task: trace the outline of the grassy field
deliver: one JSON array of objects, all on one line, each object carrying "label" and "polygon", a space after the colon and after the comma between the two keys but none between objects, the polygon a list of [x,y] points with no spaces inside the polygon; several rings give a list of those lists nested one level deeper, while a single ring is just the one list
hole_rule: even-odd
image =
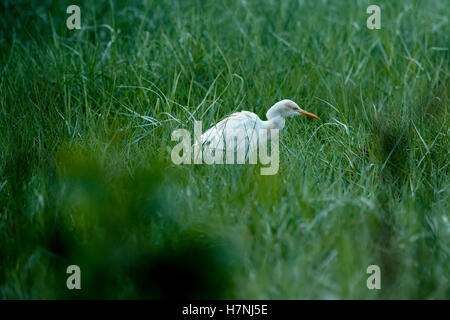
[{"label": "grassy field", "polygon": [[[0,299],[87,298],[388,299],[449,299],[450,241],[449,200],[449,24],[450,2],[442,0],[403,1],[255,1],[246,0],[188,1],[0,1]],[[193,120],[202,120],[205,129],[233,111],[250,110],[263,117],[272,104],[287,97],[322,119],[290,118],[280,137],[280,171],[274,176],[260,176],[260,165],[174,165],[170,159],[172,131],[180,127],[193,131]],[[66,267],[73,264],[81,266],[82,290],[66,289]],[[66,29],[66,7],[77,3],[81,9],[81,30]],[[366,29],[367,8],[371,3],[381,6],[381,30]],[[381,290],[367,290],[367,266],[374,264],[381,267]]]}]

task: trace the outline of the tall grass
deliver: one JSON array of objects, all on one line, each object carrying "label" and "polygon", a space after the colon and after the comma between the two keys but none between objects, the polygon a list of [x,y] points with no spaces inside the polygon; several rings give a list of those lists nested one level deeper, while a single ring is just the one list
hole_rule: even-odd
[{"label": "tall grass", "polygon": [[[450,298],[448,273],[450,246],[448,157],[449,21],[449,1],[378,1],[382,11],[382,30],[366,29],[368,1],[79,1],[83,29],[73,31],[66,29],[66,9],[72,1],[5,1],[0,2],[0,93],[0,298],[269,298],[307,299]],[[322,120],[290,119],[281,136],[279,174],[261,177],[257,166],[174,166],[170,160],[171,133],[175,128],[193,129],[193,120],[202,120],[205,129],[233,111],[250,110],[262,116],[274,102],[289,97]],[[75,263],[82,269],[82,291],[66,290],[66,268]],[[373,263],[381,267],[382,290],[368,290],[366,268]]]}]

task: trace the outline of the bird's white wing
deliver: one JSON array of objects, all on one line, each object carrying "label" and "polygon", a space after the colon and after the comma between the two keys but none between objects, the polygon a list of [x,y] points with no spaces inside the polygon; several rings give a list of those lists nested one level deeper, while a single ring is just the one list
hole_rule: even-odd
[{"label": "bird's white wing", "polygon": [[241,111],[232,114],[219,122],[205,132],[201,137],[201,142],[204,148],[205,147],[225,150],[225,143],[226,135],[227,131],[240,130],[248,131],[249,130],[258,130],[261,125],[261,121],[257,115],[251,112],[245,111]]}]

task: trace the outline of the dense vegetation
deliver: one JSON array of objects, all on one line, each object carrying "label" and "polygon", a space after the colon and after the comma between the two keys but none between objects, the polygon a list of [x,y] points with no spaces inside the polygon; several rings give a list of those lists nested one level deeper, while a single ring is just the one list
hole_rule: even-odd
[{"label": "dense vegetation", "polygon": [[[442,0],[404,1],[377,1],[382,11],[382,30],[366,29],[368,1],[247,1],[243,0],[193,1],[0,1],[0,299],[49,298],[282,298],[295,299],[450,298],[448,273],[450,266],[449,180],[448,175],[449,18],[450,2]],[[270,105],[285,97],[320,116],[320,121],[303,118],[289,119],[281,137],[279,174],[261,177],[258,165],[175,165],[170,161],[171,133],[177,128],[193,129],[194,118],[209,126],[233,111],[250,110],[263,117]],[[66,290],[67,265],[78,264],[82,272],[82,290]],[[80,6],[82,30],[66,29],[66,7],[73,3]],[[366,268],[373,263],[381,267],[382,290],[368,290]]]}]

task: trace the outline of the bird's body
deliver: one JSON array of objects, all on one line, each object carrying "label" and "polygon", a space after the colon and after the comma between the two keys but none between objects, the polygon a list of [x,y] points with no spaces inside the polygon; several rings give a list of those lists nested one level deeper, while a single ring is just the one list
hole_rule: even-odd
[{"label": "bird's body", "polygon": [[[317,116],[301,109],[296,103],[290,100],[281,100],[271,107],[266,113],[267,121],[261,120],[257,114],[247,111],[243,111],[234,113],[225,118],[213,126],[201,135],[202,150],[209,149],[224,151],[226,147],[228,138],[236,139],[236,151],[239,151],[239,148],[245,148],[245,153],[252,152],[257,144],[251,144],[249,141],[251,137],[255,137],[259,145],[268,141],[273,138],[272,134],[278,134],[279,130],[283,129],[285,125],[285,118],[294,116],[303,115],[315,118],[319,118]],[[237,132],[245,133],[240,135]]]},{"label": "bird's body", "polygon": [[[262,121],[255,113],[247,111],[242,111],[240,112],[236,112],[225,118],[209,129],[201,136],[201,142],[203,146],[216,149],[224,149],[225,145],[227,132],[235,132],[239,130],[247,131],[257,133],[263,129],[270,129],[271,124],[267,123],[269,121]],[[240,145],[239,141],[236,145]]]}]

